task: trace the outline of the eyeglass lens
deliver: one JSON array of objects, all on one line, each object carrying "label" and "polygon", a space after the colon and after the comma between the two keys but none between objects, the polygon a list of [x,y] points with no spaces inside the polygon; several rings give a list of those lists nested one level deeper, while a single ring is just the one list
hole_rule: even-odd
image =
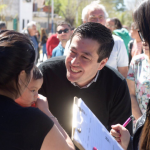
[{"label": "eyeglass lens", "polygon": [[70,30],[69,29],[66,29],[57,31],[59,33],[57,34],[62,34],[62,32],[66,33]]}]

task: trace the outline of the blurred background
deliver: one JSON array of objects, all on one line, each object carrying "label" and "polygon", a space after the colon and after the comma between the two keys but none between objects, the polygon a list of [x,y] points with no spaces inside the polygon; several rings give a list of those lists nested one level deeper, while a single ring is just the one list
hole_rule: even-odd
[{"label": "blurred background", "polygon": [[[57,23],[60,21],[66,21],[70,23],[74,28],[82,24],[81,15],[82,9],[93,0],[0,0],[0,19],[1,21],[5,21],[8,29],[12,29],[20,32],[25,26],[26,28],[27,23],[33,20],[37,23],[37,29],[44,28],[45,28],[47,33],[55,33]],[[128,28],[130,28],[132,20],[132,13],[137,4],[143,0],[102,0],[99,2],[105,6],[110,18],[115,16],[116,17],[122,22],[122,24]]]}]

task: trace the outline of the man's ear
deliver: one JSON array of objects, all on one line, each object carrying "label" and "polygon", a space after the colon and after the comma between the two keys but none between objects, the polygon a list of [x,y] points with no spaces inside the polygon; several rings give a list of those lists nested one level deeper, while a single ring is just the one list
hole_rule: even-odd
[{"label": "man's ear", "polygon": [[98,70],[100,70],[104,67],[108,60],[108,58],[104,58],[106,59],[103,59],[100,63]]}]

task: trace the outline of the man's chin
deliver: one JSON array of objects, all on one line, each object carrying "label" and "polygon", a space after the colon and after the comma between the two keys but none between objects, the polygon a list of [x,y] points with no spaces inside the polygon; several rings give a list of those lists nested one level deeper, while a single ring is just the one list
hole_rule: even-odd
[{"label": "man's chin", "polygon": [[67,75],[67,79],[72,83],[76,82],[76,80],[71,76]]}]

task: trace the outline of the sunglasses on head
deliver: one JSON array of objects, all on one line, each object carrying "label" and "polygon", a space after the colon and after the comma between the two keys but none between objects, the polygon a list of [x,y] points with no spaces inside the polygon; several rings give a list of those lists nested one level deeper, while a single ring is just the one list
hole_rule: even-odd
[{"label": "sunglasses on head", "polygon": [[144,42],[144,39],[140,31],[138,29],[138,33],[142,42]]},{"label": "sunglasses on head", "polygon": [[58,34],[62,34],[62,32],[66,33],[70,30],[66,28],[67,29],[57,31]]}]

